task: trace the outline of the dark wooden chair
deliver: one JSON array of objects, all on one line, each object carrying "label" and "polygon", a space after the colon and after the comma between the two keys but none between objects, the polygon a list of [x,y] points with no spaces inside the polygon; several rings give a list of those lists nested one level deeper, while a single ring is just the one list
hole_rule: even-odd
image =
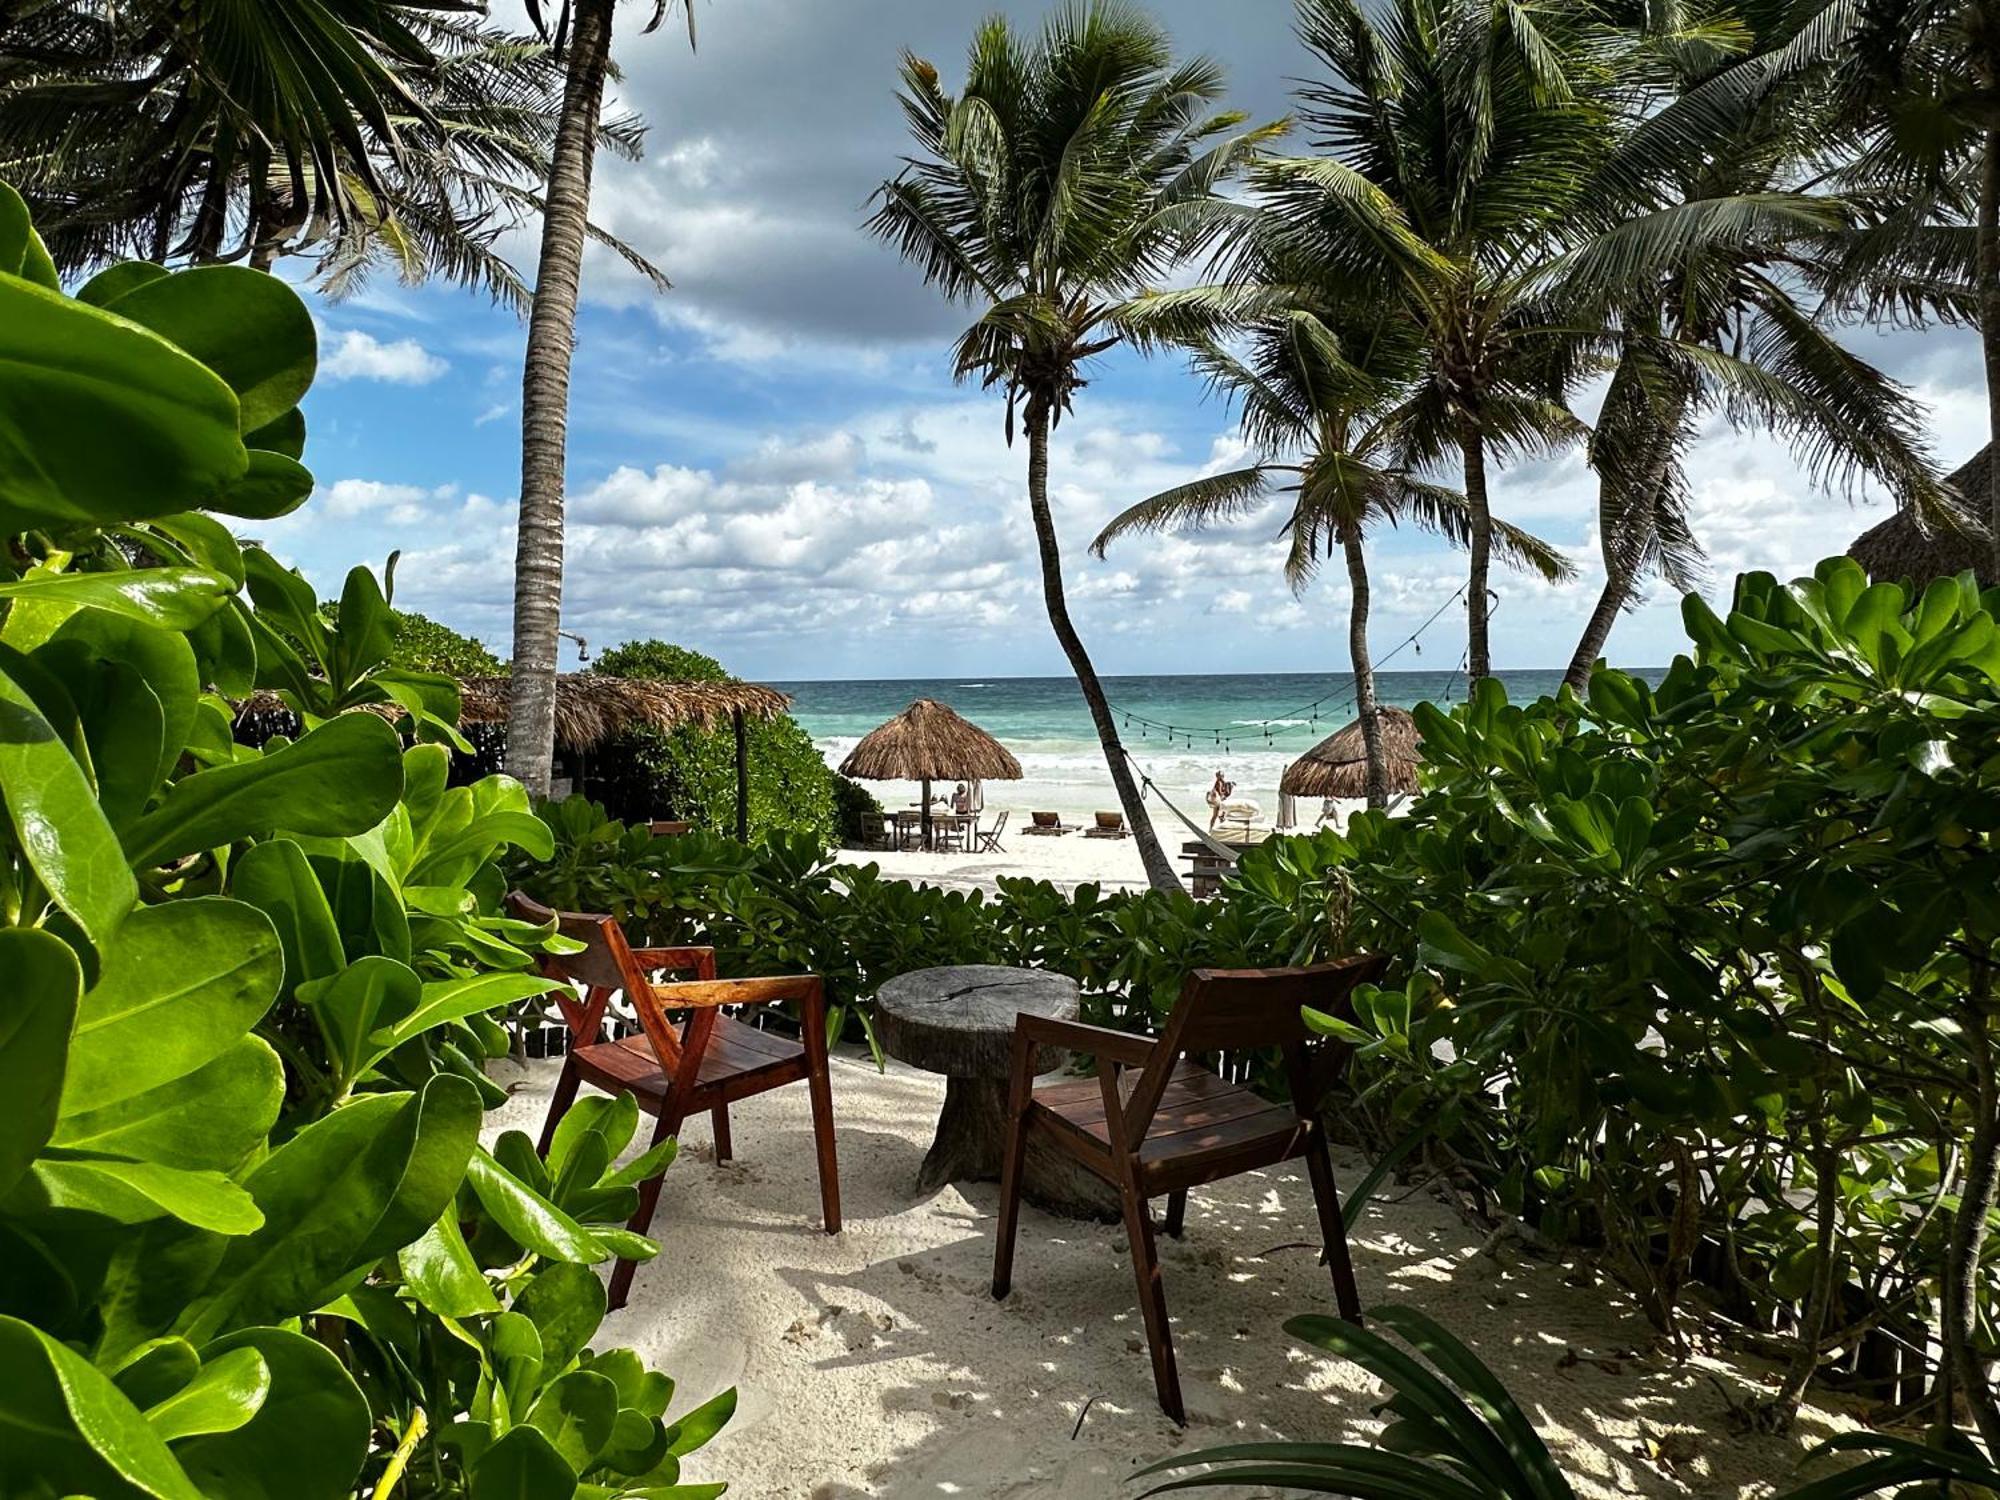
[{"label": "dark wooden chair", "polygon": [[[812,975],[717,980],[712,947],[632,949],[615,919],[607,915],[555,912],[517,891],[506,899],[511,915],[541,924],[555,919],[563,935],[586,944],[582,952],[543,958],[544,975],[564,984],[554,992],[572,1040],[541,1134],[540,1151],[547,1153],[558,1123],[585,1082],[609,1093],[629,1093],[657,1120],[653,1141],[675,1135],[688,1115],[711,1114],[717,1162],[732,1158],[729,1104],[803,1079],[809,1087],[825,1231],[839,1233],[841,1218],[827,1057],[826,1015],[822,980]],[[804,1040],[796,1042],[722,1014],[722,1007],[797,1000]],[[643,1032],[622,1040],[599,1040],[609,1000],[622,991],[636,1011]],[[656,1209],[662,1179],[657,1175],[642,1185],[631,1230],[645,1233]],[[625,1304],[637,1262],[620,1259],[611,1276],[609,1306],[615,1309]],[[693,981],[657,982],[652,976],[662,972],[693,973]],[[685,1011],[685,1019],[677,1026],[669,1013]],[[585,987],[579,999],[569,984]]]},{"label": "dark wooden chair", "polygon": [[[1148,1200],[1167,1196],[1166,1233],[1181,1235],[1189,1189],[1303,1156],[1311,1180],[1339,1313],[1358,1323],[1359,1301],[1323,1128],[1320,1107],[1348,1061],[1349,1049],[1308,1033],[1301,1016],[1302,1006],[1345,1015],[1354,986],[1379,979],[1387,960],[1365,955],[1315,967],[1268,970],[1199,970],[1190,976],[1160,1036],[1148,1038],[1069,1021],[1021,1015],[1014,1034],[1007,1148],[1003,1164],[992,1295],[1004,1299],[1010,1288],[1025,1152],[1034,1132],[1119,1190],[1160,1405],[1176,1422],[1186,1422]],[[1184,1054],[1272,1046],[1281,1047],[1291,1094],[1289,1104],[1274,1103],[1185,1059]],[[1035,1052],[1046,1045],[1095,1055],[1096,1074],[1034,1089]]]}]

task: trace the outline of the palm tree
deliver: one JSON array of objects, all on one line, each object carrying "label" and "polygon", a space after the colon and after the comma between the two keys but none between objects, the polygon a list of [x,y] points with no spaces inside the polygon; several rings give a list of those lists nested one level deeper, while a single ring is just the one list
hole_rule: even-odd
[{"label": "palm tree", "polygon": [[[563,72],[547,44],[424,5],[271,4],[253,20],[323,21],[335,30],[318,36],[310,26],[244,26],[234,10],[210,6],[182,14],[152,2],[107,7],[99,0],[49,0],[13,18],[0,71],[0,161],[30,205],[60,270],[77,274],[114,259],[242,259],[267,270],[283,255],[315,255],[321,288],[334,297],[353,291],[380,264],[413,281],[433,274],[476,286],[526,312],[526,284],[496,248],[501,237],[539,209],[538,188],[546,175]],[[644,132],[635,117],[605,121],[600,143],[625,155],[636,155]]]},{"label": "palm tree", "polygon": [[[507,770],[538,796],[549,792],[554,746],[555,687],[563,579],[567,417],[583,254],[588,236],[591,181],[611,53],[616,0],[565,0],[551,33],[566,58],[565,89],[550,160],[537,274],[524,360],[522,416],[522,472],[517,539]],[[656,0],[646,33],[660,26],[673,0]],[[550,34],[541,0],[528,0],[534,25]],[[696,39],[693,0],[680,0],[686,10],[691,47]]]},{"label": "palm tree", "polygon": [[1047,491],[1050,434],[1085,382],[1083,365],[1125,339],[1120,311],[1133,294],[1161,275],[1189,243],[1182,231],[1190,209],[1200,205],[1275,127],[1238,131],[1241,114],[1209,112],[1221,89],[1221,69],[1205,58],[1174,64],[1169,40],[1153,21],[1120,3],[1092,3],[1058,10],[1032,42],[997,17],[981,25],[970,47],[963,93],[946,94],[933,64],[905,54],[900,100],[919,150],[880,191],[870,230],[890,242],[948,297],[981,309],[954,349],[954,375],[1005,389],[1008,442],[1018,414],[1027,439],[1027,486],[1047,613],[1091,714],[1122,807],[1154,887],[1178,887],[1177,878],[1150,824],[1101,683],[1065,602],[1059,545]]},{"label": "palm tree", "polygon": [[1285,216],[1301,249],[1343,284],[1348,302],[1382,299],[1422,334],[1427,368],[1395,417],[1399,467],[1420,472],[1457,456],[1468,515],[1467,662],[1473,679],[1490,673],[1489,572],[1495,533],[1489,494],[1490,464],[1512,456],[1538,456],[1582,439],[1586,429],[1565,405],[1572,385],[1594,367],[1593,328],[1579,326],[1539,278],[1581,211],[1580,196],[1608,149],[1613,110],[1599,24],[1580,7],[1524,7],[1507,0],[1395,0],[1371,14],[1355,0],[1299,0],[1300,35],[1329,75],[1302,88],[1299,116],[1320,155],[1262,160],[1253,175],[1264,211]]},{"label": "palm tree", "polygon": [[[1343,308],[1310,285],[1313,265],[1288,259],[1285,220],[1273,215],[1258,222],[1256,269],[1238,283],[1142,297],[1129,316],[1138,331],[1169,330],[1191,344],[1191,357],[1212,386],[1240,405],[1243,436],[1265,456],[1247,467],[1203,477],[1139,502],[1112,520],[1091,545],[1100,558],[1111,541],[1126,533],[1195,528],[1261,510],[1275,489],[1293,497],[1282,530],[1289,540],[1284,572],[1295,593],[1301,593],[1336,546],[1343,556],[1350,589],[1348,639],[1356,708],[1366,752],[1368,805],[1386,807],[1389,793],[1368,636],[1370,590],[1364,543],[1370,528],[1406,520],[1465,545],[1473,520],[1464,495],[1398,467],[1391,453],[1394,415],[1423,364],[1420,330],[1373,311]],[[1536,539],[1496,519],[1493,539],[1503,556],[1555,580],[1572,573],[1566,558]],[[1225,332],[1246,351],[1236,354],[1218,335]]]},{"label": "palm tree", "polygon": [[[1614,262],[1623,281],[1645,238],[1679,240],[1678,249],[1622,297],[1616,367],[1589,443],[1600,485],[1599,530],[1606,579],[1564,678],[1580,692],[1645,568],[1655,566],[1684,593],[1698,587],[1703,551],[1688,522],[1683,460],[1704,412],[1722,408],[1738,424],[1765,426],[1790,440],[1817,480],[1870,474],[1888,486],[1898,503],[1939,515],[1938,483],[1922,437],[1923,411],[1897,383],[1847,349],[1798,299],[1793,264],[1850,240],[1853,209],[1841,200],[1791,186],[1836,130],[1825,89],[1813,87],[1785,57],[1802,33],[1756,34],[1741,22],[1736,46],[1666,46],[1650,31],[1637,39],[1648,64],[1665,63],[1667,99],[1635,107],[1637,121],[1606,164],[1590,200],[1630,214],[1558,269],[1571,289],[1599,280],[1601,267]],[[1683,235],[1674,226],[1743,209],[1740,227],[1712,224],[1710,233]],[[1824,44],[1807,34],[1806,56]]]}]

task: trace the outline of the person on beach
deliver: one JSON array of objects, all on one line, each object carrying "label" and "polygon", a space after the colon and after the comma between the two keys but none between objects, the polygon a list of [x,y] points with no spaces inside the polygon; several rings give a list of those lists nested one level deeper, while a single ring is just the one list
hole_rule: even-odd
[{"label": "person on beach", "polygon": [[968,814],[972,811],[970,794],[967,785],[962,782],[956,785],[951,801],[951,810],[956,814],[963,815]]},{"label": "person on beach", "polygon": [[1214,830],[1220,820],[1223,808],[1229,801],[1235,789],[1235,784],[1225,778],[1223,773],[1219,768],[1215,774],[1215,779],[1206,799],[1211,811],[1210,830]]}]

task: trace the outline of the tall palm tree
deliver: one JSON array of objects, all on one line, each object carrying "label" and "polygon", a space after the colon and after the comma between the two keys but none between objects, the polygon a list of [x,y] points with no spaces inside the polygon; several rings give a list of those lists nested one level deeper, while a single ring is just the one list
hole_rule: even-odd
[{"label": "tall palm tree", "polygon": [[1300,118],[1319,155],[1261,161],[1253,176],[1268,211],[1288,216],[1299,241],[1357,300],[1371,295],[1394,304],[1425,341],[1427,369],[1396,418],[1401,466],[1419,471],[1456,456],[1468,512],[1467,661],[1474,679],[1490,673],[1489,574],[1494,532],[1488,480],[1493,461],[1542,454],[1582,439],[1585,428],[1564,403],[1595,357],[1570,315],[1538,278],[1580,211],[1580,195],[1608,149],[1613,109],[1599,23],[1581,6],[1524,7],[1509,0],[1398,0],[1367,10],[1356,0],[1299,0],[1299,34],[1328,72],[1301,90]]},{"label": "tall palm tree", "polygon": [[[514,617],[507,769],[537,795],[548,794],[553,764],[556,675],[563,581],[567,416],[583,255],[588,237],[591,182],[611,53],[616,0],[564,0],[552,29],[540,0],[528,0],[531,18],[567,58],[564,94],[550,158],[537,275],[524,358],[522,414],[522,465],[514,588]],[[674,0],[656,0],[645,32],[657,30]],[[686,11],[690,46],[696,40],[693,0],[677,0]]]},{"label": "tall palm tree", "polygon": [[[1111,541],[1130,532],[1191,529],[1254,513],[1277,491],[1292,496],[1282,530],[1289,540],[1284,572],[1295,593],[1303,593],[1323,558],[1339,548],[1349,583],[1348,641],[1356,709],[1365,747],[1368,805],[1386,807],[1389,790],[1368,632],[1371,597],[1364,541],[1372,528],[1405,520],[1465,545],[1473,520],[1465,496],[1396,466],[1393,453],[1393,416],[1422,366],[1421,331],[1375,310],[1345,308],[1311,285],[1314,266],[1287,256],[1285,220],[1270,215],[1257,223],[1259,251],[1253,270],[1235,285],[1189,289],[1140,299],[1129,317],[1142,334],[1166,333],[1189,342],[1192,361],[1214,387],[1240,406],[1243,435],[1262,455],[1250,466],[1200,478],[1137,503],[1112,520],[1091,545],[1100,558]],[[1504,557],[1554,580],[1573,571],[1559,552],[1505,522],[1494,520],[1494,543]]]},{"label": "tall palm tree", "polygon": [[[1623,216],[1558,271],[1572,289],[1598,278],[1592,265],[1647,258],[1631,248],[1645,237],[1681,240],[1674,254],[1622,290],[1616,367],[1589,443],[1600,486],[1599,525],[1605,580],[1564,679],[1580,692],[1645,568],[1655,566],[1683,592],[1698,587],[1703,550],[1688,521],[1683,461],[1704,413],[1720,409],[1741,425],[1767,427],[1790,440],[1817,480],[1870,475],[1884,483],[1898,502],[1933,517],[1941,513],[1937,478],[1925,449],[1922,408],[1884,373],[1846,348],[1798,297],[1801,279],[1790,271],[1802,256],[1818,263],[1851,238],[1855,208],[1817,189],[1793,186],[1838,133],[1827,88],[1795,63],[1823,45],[1795,27],[1759,34],[1755,9],[1709,27],[1709,45],[1663,45],[1650,10],[1636,37],[1639,55],[1660,79],[1664,99],[1636,101],[1635,118],[1589,197]],[[1738,230],[1676,237],[1671,226],[1717,209],[1750,208]],[[1733,47],[1711,44],[1730,25],[1741,33]]]},{"label": "tall palm tree", "polygon": [[1221,91],[1222,72],[1206,58],[1175,64],[1167,35],[1142,13],[1106,0],[1061,8],[1030,41],[997,16],[982,25],[970,45],[964,89],[955,97],[945,92],[933,64],[905,54],[900,100],[918,148],[901,173],[881,188],[869,229],[892,244],[950,299],[977,305],[980,315],[954,347],[954,375],[1004,389],[1009,443],[1018,417],[1026,435],[1028,498],[1049,619],[1091,713],[1118,797],[1154,887],[1178,887],[1178,880],[1151,826],[1100,680],[1068,610],[1062,576],[1061,553],[1047,492],[1050,434],[1085,382],[1083,366],[1125,339],[1122,306],[1185,251],[1184,221],[1276,126],[1238,131],[1243,115],[1209,112]]},{"label": "tall palm tree", "polygon": [[[275,0],[245,22],[231,7],[168,7],[150,0],[111,6],[100,0],[46,0],[10,18],[0,50],[0,169],[26,197],[60,270],[76,274],[113,259],[241,259],[268,270],[280,256],[314,255],[321,288],[334,297],[356,289],[375,267],[387,264],[409,281],[438,274],[526,310],[526,284],[496,248],[501,237],[539,209],[563,73],[547,44],[492,27],[478,17],[424,6]],[[634,117],[605,121],[600,141],[621,154],[636,155],[644,132]]]}]

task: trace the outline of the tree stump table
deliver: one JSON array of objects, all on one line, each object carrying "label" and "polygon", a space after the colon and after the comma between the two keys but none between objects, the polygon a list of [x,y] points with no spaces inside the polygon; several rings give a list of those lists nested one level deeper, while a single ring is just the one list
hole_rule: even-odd
[{"label": "tree stump table", "polygon": [[[990,965],[968,965],[919,970],[887,980],[877,992],[874,1023],[877,1039],[888,1054],[919,1068],[946,1075],[946,1093],[934,1140],[918,1174],[919,1191],[930,1192],[950,1181],[999,1180],[1003,1163],[1015,1017],[1024,1013],[1073,1021],[1080,1012],[1075,980],[1055,973]],[[1023,1194],[1044,1209],[1074,1217],[1116,1218],[1121,1208],[1115,1191],[1066,1156],[1032,1140],[1024,1163]],[[1042,1047],[1036,1059],[1037,1074],[1062,1067],[1068,1056],[1063,1049]]]}]

